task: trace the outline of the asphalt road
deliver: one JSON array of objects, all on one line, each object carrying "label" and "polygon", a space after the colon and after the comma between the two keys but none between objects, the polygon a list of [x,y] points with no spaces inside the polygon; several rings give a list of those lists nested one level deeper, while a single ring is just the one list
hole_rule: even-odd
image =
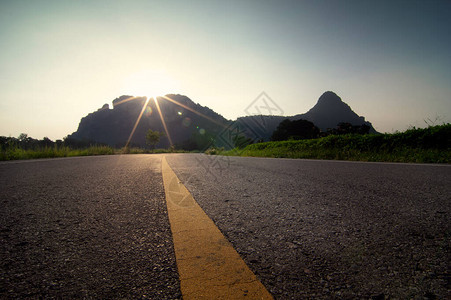
[{"label": "asphalt road", "polygon": [[391,164],[232,157],[189,155],[172,155],[167,157],[168,163],[196,200],[228,239],[269,291],[277,298],[286,299],[309,298],[423,298],[451,298],[449,275],[450,268],[451,198],[451,166]]},{"label": "asphalt road", "polygon": [[161,174],[161,157],[149,155],[131,156],[103,156],[0,164],[0,266],[0,298],[66,298],[91,298],[95,299],[124,298],[176,299],[181,297]]},{"label": "asphalt road", "polygon": [[[207,214],[211,218],[274,297],[282,299],[317,298],[450,298],[450,254],[451,166],[363,163],[208,156],[192,154],[166,155],[168,163]],[[0,298],[29,297],[50,297],[132,298],[173,299],[181,296],[161,174],[161,155],[128,155],[78,158],[5,163],[0,164]]]}]

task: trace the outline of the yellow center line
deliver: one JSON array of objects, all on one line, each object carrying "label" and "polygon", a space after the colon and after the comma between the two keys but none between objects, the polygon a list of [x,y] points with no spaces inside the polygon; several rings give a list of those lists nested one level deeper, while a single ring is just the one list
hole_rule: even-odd
[{"label": "yellow center line", "polygon": [[165,157],[162,157],[162,171],[167,205],[173,240],[183,299],[274,299],[241,258],[230,243],[197,203],[183,184],[179,180],[168,164]]}]

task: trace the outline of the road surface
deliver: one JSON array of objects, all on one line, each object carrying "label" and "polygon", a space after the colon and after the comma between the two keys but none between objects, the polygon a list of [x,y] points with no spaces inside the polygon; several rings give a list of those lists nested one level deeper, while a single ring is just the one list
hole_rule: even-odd
[{"label": "road surface", "polygon": [[[367,163],[209,156],[193,154],[164,155],[169,165],[194,198],[272,295],[281,299],[324,298],[445,298],[450,297],[449,274],[450,248],[451,166]],[[161,172],[162,155],[125,155],[1,163],[0,168],[0,197],[2,204],[0,215],[0,297],[65,297],[176,299],[182,297]]]},{"label": "road surface", "polygon": [[106,156],[19,162],[0,165],[0,180],[2,208],[0,212],[0,254],[1,274],[0,298],[46,297],[71,298],[132,298],[173,299],[181,296],[166,207],[160,164],[161,156],[135,156]]}]

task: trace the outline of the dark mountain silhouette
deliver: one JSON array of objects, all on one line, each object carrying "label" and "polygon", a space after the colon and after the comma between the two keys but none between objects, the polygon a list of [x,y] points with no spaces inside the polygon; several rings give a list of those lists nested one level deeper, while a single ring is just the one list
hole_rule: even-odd
[{"label": "dark mountain silhouette", "polygon": [[[315,106],[306,113],[288,117],[280,116],[266,116],[262,115],[241,117],[234,122],[227,120],[222,116],[209,108],[195,103],[187,96],[171,94],[157,98],[163,116],[166,123],[168,132],[173,144],[183,149],[203,149],[212,143],[229,148],[233,146],[234,132],[240,132],[254,141],[267,141],[281,122],[286,119],[293,120],[303,119],[312,122],[323,131],[334,128],[340,123],[349,123],[353,125],[368,125],[372,133],[376,132],[370,122],[365,121],[364,117],[359,116],[333,92],[328,91],[321,96]],[[106,104],[98,110],[82,118],[77,131],[67,137],[70,139],[96,142],[118,147],[123,147],[129,138],[139,116],[143,112],[142,116],[130,141],[131,146],[146,147],[145,136],[148,129],[165,132],[155,101],[151,99],[143,111],[146,101],[146,97],[121,96],[113,101],[113,110]],[[162,138],[157,147],[166,147],[170,145],[168,136]]]},{"label": "dark mountain silhouette", "polygon": [[[146,97],[134,97],[125,95],[113,100],[113,110],[106,104],[98,110],[82,118],[77,131],[67,137],[70,139],[92,141],[118,147],[123,147],[129,138],[137,120],[142,111],[142,116],[130,141],[131,146],[146,147],[145,136],[148,129],[165,132],[155,101],[151,99],[143,110],[146,101]],[[164,97],[157,97],[160,108],[170,136],[162,137],[157,147],[170,147],[169,138],[170,137],[174,145],[182,145],[186,148],[200,148],[202,143],[206,144],[226,126],[228,122],[225,118],[208,108],[195,103],[186,96],[169,94]]]},{"label": "dark mountain silhouette", "polygon": [[241,123],[243,128],[249,127],[261,137],[265,141],[269,140],[272,134],[283,120],[288,119],[292,121],[301,119],[310,121],[316,125],[321,131],[325,132],[329,129],[337,128],[339,123],[349,123],[356,126],[367,125],[370,127],[370,133],[377,133],[370,122],[365,121],[365,118],[356,114],[349,106],[349,105],[342,101],[340,97],[333,92],[327,91],[321,95],[316,105],[306,113],[288,117],[280,116],[267,116],[263,115],[242,117],[237,119],[237,122]]},{"label": "dark mountain silhouette", "polygon": [[339,123],[345,122],[354,125],[369,125],[373,133],[375,131],[370,122],[365,121],[364,117],[358,115],[351,109],[349,105],[342,101],[340,97],[333,92],[327,90],[319,99],[316,105],[306,113],[294,116],[293,119],[304,119],[312,122],[322,130],[325,131],[329,128],[336,128]]}]

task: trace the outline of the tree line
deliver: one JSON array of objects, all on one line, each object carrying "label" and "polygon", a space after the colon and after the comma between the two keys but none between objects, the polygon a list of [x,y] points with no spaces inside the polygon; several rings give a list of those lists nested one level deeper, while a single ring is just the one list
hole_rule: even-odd
[{"label": "tree line", "polygon": [[[314,139],[331,135],[359,134],[363,135],[368,134],[371,128],[367,124],[359,125],[352,125],[351,123],[343,122],[339,123],[336,128],[329,128],[326,132],[322,131],[312,122],[303,119],[295,120],[286,119],[281,122],[273,133],[270,139],[272,141],[299,140]],[[235,137],[235,147],[242,148],[246,147],[246,146],[255,142],[263,142],[261,141],[254,141],[251,139],[247,138],[243,135]]]},{"label": "tree line", "polygon": [[47,137],[45,137],[42,139],[36,139],[29,136],[25,133],[21,133],[18,137],[12,137],[0,136],[0,149],[3,150],[10,148],[20,148],[26,150],[31,150],[44,148],[55,147],[69,147],[73,149],[81,149],[86,148],[91,146],[95,146],[104,145],[93,141],[85,140],[81,140],[65,137],[63,140],[59,139],[53,141]]},{"label": "tree line", "polygon": [[294,140],[311,139],[333,135],[356,134],[368,134],[370,130],[370,126],[365,124],[361,125],[353,125],[346,122],[342,122],[338,124],[336,128],[330,128],[325,132],[323,132],[311,122],[306,120],[301,119],[292,121],[287,119],[280,123],[276,129],[271,136],[271,140],[273,141]]}]

